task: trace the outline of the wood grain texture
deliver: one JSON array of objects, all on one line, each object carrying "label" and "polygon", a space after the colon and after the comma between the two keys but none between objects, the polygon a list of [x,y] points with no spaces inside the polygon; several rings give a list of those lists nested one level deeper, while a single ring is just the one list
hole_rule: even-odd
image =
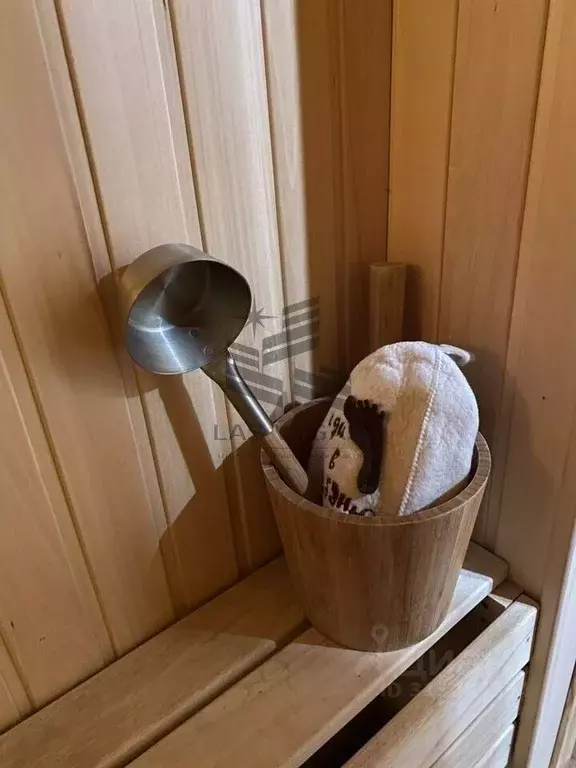
[{"label": "wood grain texture", "polygon": [[[250,282],[257,307],[264,306],[267,314],[276,314],[266,326],[267,331],[281,331],[280,318],[284,302],[278,238],[265,74],[259,2],[244,0],[231,4],[223,0],[194,0],[187,2],[175,1],[174,7],[188,119],[190,128],[206,244],[210,252],[239,269]],[[266,366],[266,372],[283,379],[287,401],[290,394],[287,361],[281,360]],[[254,342],[256,330],[247,328],[238,339],[248,346]]]},{"label": "wood grain texture", "polygon": [[304,617],[296,602],[284,562],[278,559],[148,642],[0,738],[0,762],[4,768],[39,766],[67,768],[115,768],[129,761],[207,703],[283,645],[303,627]]},{"label": "wood grain texture", "polygon": [[8,9],[0,32],[3,61],[0,88],[2,101],[10,107],[0,129],[4,151],[0,193],[2,200],[1,275],[13,322],[57,462],[117,650],[125,650],[172,619],[172,610],[162,560],[126,403],[124,387],[96,289],[83,224],[79,211],[34,13],[30,4],[18,4]]},{"label": "wood grain texture", "polygon": [[508,768],[514,740],[514,735],[515,731],[514,726],[509,726],[489,752],[475,764],[474,768]]},{"label": "wood grain texture", "polygon": [[302,465],[298,460],[291,449],[278,430],[275,427],[271,432],[263,437],[263,441],[266,447],[266,451],[274,467],[287,485],[293,492],[302,497],[306,496],[308,485],[308,477]]},{"label": "wood grain texture", "polygon": [[13,725],[30,713],[32,705],[29,697],[16,670],[13,662],[9,655],[3,640],[0,637],[0,733]]},{"label": "wood grain texture", "polygon": [[[352,648],[368,651],[391,651],[419,642],[436,630],[446,616],[465,555],[490,470],[490,454],[480,435],[477,442],[477,466],[469,484],[461,493],[442,505],[404,518],[360,517],[329,510],[302,498],[287,487],[267,458],[263,459],[264,473],[291,574],[308,618],[318,630],[332,640]],[[325,399],[297,407],[279,420],[278,428],[305,467],[315,433],[331,404]]]},{"label": "wood grain texture", "polygon": [[547,5],[547,0],[508,0],[498,3],[487,3],[480,0],[463,0],[459,5],[454,89],[453,98],[438,340],[466,348],[474,354],[475,361],[465,370],[479,402],[482,432],[491,444],[499,410],[506,354],[539,80]]},{"label": "wood grain texture", "polygon": [[572,679],[565,705],[561,723],[556,742],[554,752],[550,766],[553,768],[563,768],[569,765],[569,760],[572,755],[576,756],[576,673]]},{"label": "wood grain texture", "polygon": [[535,603],[522,596],[506,610],[464,651],[367,744],[347,765],[351,768],[363,768],[377,765],[381,768],[394,768],[400,765],[430,766],[450,747],[529,661],[537,614]]},{"label": "wood grain texture", "polygon": [[472,544],[471,551],[473,563],[470,571],[464,568],[459,579],[449,615],[440,628],[424,642],[403,650],[384,654],[360,652],[333,645],[313,629],[309,630],[177,729],[134,762],[138,768],[169,766],[173,768],[234,765],[240,768],[268,768],[272,765],[299,766],[346,723],[487,595],[499,580],[505,578],[505,564]]},{"label": "wood grain texture", "polygon": [[[261,383],[259,389],[266,390],[265,380],[273,385],[262,404],[268,412],[278,414],[291,397],[288,362],[282,358],[266,364],[259,351],[264,333],[282,333],[283,284],[278,233],[260,7],[258,0],[243,0],[233,3],[222,0],[176,0],[173,4],[183,91],[192,149],[205,247],[209,252],[240,270],[251,284],[256,309],[261,309],[270,318],[243,331],[239,338],[240,343],[255,350],[257,362],[252,372]],[[233,460],[228,462],[231,509],[235,530],[241,533],[239,557],[241,571],[251,568],[278,553],[278,538],[270,524],[271,514],[258,464],[256,448],[240,450],[249,433],[233,408],[229,406],[233,446],[236,450]],[[256,553],[251,546],[251,531],[262,527],[271,533],[265,547]]]},{"label": "wood grain texture", "polygon": [[[398,712],[440,673],[456,656],[462,652],[494,621],[522,594],[522,590],[511,582],[507,581],[501,584],[471,612],[399,677],[382,695],[388,719]],[[489,703],[489,694],[483,698]]]},{"label": "wood grain texture", "polygon": [[524,706],[519,725],[514,764],[523,768],[547,764],[551,757],[574,662],[576,643],[576,613],[572,597],[576,578],[574,507],[576,446],[574,435],[576,368],[572,288],[576,277],[572,243],[576,240],[575,220],[576,192],[573,181],[576,170],[576,153],[572,139],[576,126],[576,99],[571,83],[576,51],[576,9],[571,3],[553,2],[550,6],[539,101],[521,245],[519,268],[510,338],[504,398],[501,415],[508,458],[502,468],[501,511],[494,537],[496,550],[510,561],[512,575],[541,600],[542,614]]},{"label": "wood grain texture", "polygon": [[[501,501],[502,514],[494,542],[500,551],[509,554],[514,576],[536,595],[541,593],[550,536],[559,512],[564,483],[571,478],[565,472],[571,444],[575,409],[576,363],[574,340],[576,326],[571,322],[572,294],[571,287],[576,277],[576,265],[572,257],[572,243],[576,238],[576,224],[572,215],[576,201],[576,190],[572,182],[576,168],[576,150],[570,139],[576,127],[576,97],[569,85],[575,57],[576,10],[571,4],[553,3],[549,22],[540,98],[522,239],[519,270],[508,360],[508,386],[510,402],[505,404],[503,418],[511,419]],[[527,533],[520,548],[513,534],[520,519]],[[550,510],[550,514],[540,514],[543,509]]]},{"label": "wood grain texture", "polygon": [[[39,706],[113,660],[112,647],[74,528],[65,497],[3,302],[0,308],[0,422],[2,426],[0,442],[0,486],[2,490],[2,534],[0,538],[0,632],[17,665],[35,706]],[[10,666],[5,658],[4,669]]]},{"label": "wood grain texture", "polygon": [[524,682],[524,673],[520,672],[472,723],[438,760],[434,762],[432,768],[467,768],[480,760],[486,752],[490,750],[516,718],[519,710]]},{"label": "wood grain texture", "polygon": [[[202,246],[170,21],[165,7],[153,0],[132,4],[109,2],[80,4],[63,0],[60,7],[105,223],[113,269],[122,268],[142,252],[164,242],[183,242]],[[227,420],[222,395],[202,373],[190,374],[175,382],[138,371],[138,376],[163,496],[154,499],[154,512],[175,604],[180,613],[205,600],[234,580],[237,574],[222,462],[229,451],[229,439],[214,440],[214,425]],[[107,252],[93,252],[98,277],[106,280],[111,267]],[[149,451],[148,434],[139,435],[140,453]],[[154,467],[147,466],[149,482],[156,482]],[[112,325],[118,322],[112,306],[109,314]],[[211,542],[211,553],[207,557],[206,541]]]},{"label": "wood grain texture", "polygon": [[369,348],[371,352],[387,344],[403,341],[403,329],[405,298],[406,274],[406,266],[397,264],[372,263],[369,268]]},{"label": "wood grain texture", "polygon": [[440,299],[445,210],[458,4],[456,0],[441,0],[432,4],[423,0],[403,0],[394,4],[390,154],[390,180],[388,261],[409,264],[406,300],[407,311],[405,328],[406,338],[436,341]]},{"label": "wood grain texture", "polygon": [[[293,395],[311,399],[327,392],[321,374],[324,369],[334,372],[344,365],[343,347],[337,343],[344,333],[345,316],[337,310],[338,289],[338,259],[342,249],[338,189],[341,159],[337,107],[335,103],[333,82],[336,77],[334,58],[334,19],[329,0],[308,3],[297,0],[262,0],[262,9],[266,70],[280,244],[286,304],[297,304],[308,298],[318,298],[319,330],[315,345],[310,343],[293,357]],[[313,375],[309,381],[298,375],[298,369]]]},{"label": "wood grain texture", "polygon": [[368,308],[369,286],[368,264],[386,259],[387,245],[391,64],[392,48],[392,0],[358,0],[352,4],[341,0],[337,4],[338,10],[339,73],[342,157],[343,245],[343,262],[340,266],[344,292],[346,319],[346,362],[348,370],[371,351],[366,334],[369,320]]},{"label": "wood grain texture", "polygon": [[[98,285],[99,294],[110,325],[123,377],[129,414],[142,468],[142,476],[152,509],[157,530],[162,533],[166,526],[166,516],[162,499],[147,426],[133,365],[123,346],[123,329],[117,325],[117,296],[111,271],[112,267],[90,160],[88,155],[84,129],[80,120],[76,96],[72,81],[73,67],[69,67],[63,37],[63,23],[52,0],[35,0],[35,6],[59,119],[69,161],[69,169],[73,182]],[[161,537],[160,544],[177,608],[183,598],[175,586],[180,583],[175,575],[176,561],[175,552],[169,537]]]},{"label": "wood grain texture", "polygon": [[[558,525],[551,545],[546,580],[542,595],[542,609],[524,702],[519,723],[514,756],[514,766],[536,768],[543,760],[549,761],[554,748],[554,744],[561,721],[563,704],[567,697],[572,671],[576,663],[576,606],[573,599],[576,586],[576,527],[572,522],[572,530],[567,532],[564,525]],[[563,556],[567,548],[570,554],[567,561]],[[573,488],[569,498],[573,499]]]}]

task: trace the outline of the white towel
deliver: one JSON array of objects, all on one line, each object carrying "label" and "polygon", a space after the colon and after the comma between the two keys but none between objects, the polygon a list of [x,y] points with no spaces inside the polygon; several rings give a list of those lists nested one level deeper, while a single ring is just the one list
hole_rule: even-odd
[{"label": "white towel", "polygon": [[[468,382],[450,355],[465,363],[470,357],[464,350],[421,342],[402,342],[383,347],[367,357],[354,368],[347,384],[334,402],[319,431],[312,450],[309,468],[311,483],[321,484],[323,505],[350,514],[396,516],[409,514],[440,502],[459,492],[466,484],[471,468],[472,455],[479,422],[477,403]],[[344,410],[352,422],[352,436],[361,444],[370,441],[370,431],[374,442],[374,429],[382,439],[381,455],[375,450],[379,466],[361,474],[365,455],[351,437],[351,426]],[[365,484],[363,493],[358,487],[359,473]]]}]

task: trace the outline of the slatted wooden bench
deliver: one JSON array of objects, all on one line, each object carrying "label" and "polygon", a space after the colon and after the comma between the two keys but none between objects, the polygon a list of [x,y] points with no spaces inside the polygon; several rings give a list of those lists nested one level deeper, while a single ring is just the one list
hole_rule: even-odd
[{"label": "slatted wooden bench", "polygon": [[307,625],[293,592],[283,559],[276,560],[9,731],[0,737],[0,767],[8,768],[114,768],[131,764],[137,768],[174,768],[312,766],[382,766],[402,768],[464,768],[506,766],[510,751],[537,614],[536,606],[507,581],[507,564],[472,543],[446,620],[432,637],[416,646],[386,654],[365,653],[336,646]]}]

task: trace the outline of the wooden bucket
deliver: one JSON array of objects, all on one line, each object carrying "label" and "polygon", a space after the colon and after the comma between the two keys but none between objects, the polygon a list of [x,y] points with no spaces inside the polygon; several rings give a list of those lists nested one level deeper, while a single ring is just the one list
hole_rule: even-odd
[{"label": "wooden bucket", "polygon": [[[420,642],[435,630],[446,617],[470,539],[490,471],[490,453],[484,438],[478,433],[470,482],[462,492],[443,504],[403,518],[360,517],[329,510],[299,496],[287,487],[262,451],[261,461],[290,572],[304,610],[311,623],[328,638],[351,648],[368,651],[391,651]],[[303,465],[307,466],[312,442],[330,406],[330,399],[323,399],[295,408],[279,420],[277,426]]]}]

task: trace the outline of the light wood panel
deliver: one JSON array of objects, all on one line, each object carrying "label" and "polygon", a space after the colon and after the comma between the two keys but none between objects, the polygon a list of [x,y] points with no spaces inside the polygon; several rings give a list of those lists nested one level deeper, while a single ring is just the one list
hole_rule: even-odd
[{"label": "light wood panel", "polygon": [[[53,0],[34,0],[46,58],[69,163],[68,171],[73,179],[79,207],[103,305],[108,316],[122,371],[131,424],[137,444],[139,458],[142,468],[142,476],[158,532],[164,531],[166,520],[144,414],[132,362],[124,351],[122,338],[123,329],[116,325],[116,292],[114,282],[110,277],[111,264],[91,167],[84,135],[78,112],[77,103],[62,37],[62,26]],[[175,552],[169,537],[161,536],[160,543],[169,577],[172,584],[175,602],[179,602],[179,594],[174,587]]]},{"label": "light wood panel", "polygon": [[0,445],[0,486],[2,490],[2,534],[0,538],[0,630],[21,674],[34,704],[38,706],[92,673],[113,659],[112,648],[94,590],[74,529],[64,495],[3,302],[0,307],[0,420],[2,426]]},{"label": "light wood panel", "polygon": [[[262,0],[266,68],[279,229],[286,304],[296,304],[308,298],[318,298],[319,326],[317,345],[298,353],[292,360],[292,367],[313,375],[309,395],[322,394],[322,370],[327,368],[335,373],[344,364],[334,328],[343,333],[345,317],[338,310],[337,259],[342,247],[336,184],[340,177],[334,178],[340,150],[336,107],[333,94],[334,66],[334,14],[330,12],[329,0],[307,3],[290,0]],[[308,384],[297,370],[292,373],[296,392]]]},{"label": "light wood panel", "polygon": [[347,370],[369,351],[367,334],[368,264],[386,257],[391,35],[391,3],[378,0],[359,0],[352,9],[348,3],[323,1],[311,3],[269,0],[263,4],[266,38],[266,51],[279,219],[287,301],[298,301],[303,295],[319,296],[321,311],[319,349],[302,361],[306,370],[317,372],[324,366]]},{"label": "light wood panel", "polygon": [[[351,768],[365,768],[378,765],[382,768],[394,768],[401,765],[430,766],[452,744],[529,661],[537,613],[535,604],[521,596],[436,678],[398,713],[347,765]],[[417,731],[418,739],[412,738]]]},{"label": "light wood panel", "polygon": [[514,740],[514,726],[509,726],[490,750],[473,768],[508,768]]},{"label": "light wood panel", "polygon": [[[164,242],[185,242],[202,247],[170,22],[165,6],[153,1],[120,4],[109,1],[79,4],[62,0],[61,12],[104,217],[113,268],[120,268],[147,249]],[[200,371],[177,381],[138,373],[165,506],[156,498],[154,511],[163,536],[162,547],[179,613],[198,604],[234,580],[237,574],[222,463],[230,448],[223,429],[224,439],[214,440],[214,426],[226,418],[222,395]],[[93,253],[99,278],[105,278],[111,269],[107,252]],[[149,450],[147,434],[140,435],[141,451]]]},{"label": "light wood panel", "polygon": [[[507,511],[498,528],[494,544],[512,561],[514,577],[536,594],[541,592],[551,534],[570,475],[565,461],[570,454],[575,408],[576,366],[572,287],[576,279],[572,245],[576,238],[576,224],[573,213],[576,202],[576,188],[573,183],[576,166],[576,152],[571,138],[576,128],[576,97],[569,83],[573,70],[576,39],[576,8],[556,2],[552,6],[522,239],[519,270],[508,360],[507,401],[501,418],[510,420],[507,457],[504,473],[501,507]],[[519,548],[516,535],[520,522],[525,533]],[[566,509],[564,513],[573,519],[573,511]]]},{"label": "light wood panel", "polygon": [[458,0],[442,0],[432,3],[421,0],[404,0],[394,4],[390,152],[388,261],[408,264],[405,331],[407,339],[436,340],[440,301],[442,256],[444,239],[444,225],[457,22]]},{"label": "light wood panel", "polygon": [[452,112],[438,340],[466,348],[474,354],[476,360],[465,369],[479,401],[482,433],[491,444],[500,401],[506,354],[537,95],[547,6],[547,0],[508,0],[498,3],[488,3],[481,0],[462,0],[459,5],[455,75]]},{"label": "light wood panel", "polygon": [[3,62],[0,84],[2,102],[9,105],[0,129],[4,149],[2,171],[2,241],[1,275],[13,320],[72,508],[116,648],[123,651],[172,619],[172,612],[158,540],[135,446],[122,381],[98,298],[83,227],[76,200],[33,8],[28,4],[18,4],[6,9],[0,34]]},{"label": "light wood panel", "polygon": [[0,762],[4,768],[21,768],[31,766],[59,766],[63,768],[108,768],[123,765],[151,745],[265,659],[297,633],[305,624],[303,615],[296,602],[284,561],[277,560],[134,651],[10,732],[0,739]]},{"label": "light wood panel", "polygon": [[541,595],[542,616],[518,734],[514,765],[526,767],[549,763],[575,658],[576,616],[571,598],[576,580],[576,557],[574,533],[574,467],[576,448],[573,432],[575,409],[575,331],[572,290],[576,277],[572,243],[576,240],[574,212],[576,204],[576,155],[572,138],[576,129],[576,100],[571,80],[575,64],[576,36],[576,10],[572,3],[551,2],[521,246],[519,270],[507,362],[508,373],[501,416],[508,454],[503,470],[500,514],[494,545],[510,560],[513,574],[536,595]]},{"label": "light wood panel", "polygon": [[[191,137],[205,243],[211,253],[238,268],[250,282],[254,297],[254,307],[270,317],[260,324],[250,325],[241,333],[238,342],[257,351],[256,383],[262,382],[261,372],[280,389],[275,394],[280,404],[289,402],[291,392],[287,359],[264,366],[259,354],[264,335],[282,332],[283,280],[280,257],[260,8],[257,0],[241,0],[232,4],[222,0],[173,2],[187,116]],[[234,524],[244,535],[239,557],[242,571],[252,567],[278,553],[278,538],[271,524],[270,509],[259,468],[256,441],[240,451],[249,433],[240,418],[230,406],[233,445],[237,450],[228,475]],[[251,545],[251,532],[262,526],[271,534],[256,553]],[[278,415],[278,407],[263,401],[264,408]]]},{"label": "light wood panel", "polygon": [[572,679],[565,706],[561,724],[555,746],[553,757],[551,763],[551,768],[565,768],[568,764],[571,756],[576,757],[576,673]]},{"label": "light wood panel", "polygon": [[0,637],[0,733],[14,724],[29,713],[31,709],[31,702],[6,648],[5,644]]},{"label": "light wood panel", "polygon": [[268,768],[272,765],[299,766],[370,701],[487,595],[499,580],[505,577],[505,564],[474,546],[471,553],[476,565],[462,570],[448,617],[437,631],[420,644],[394,652],[381,654],[356,651],[334,645],[314,630],[309,630],[177,729],[133,763],[137,768],[195,766],[223,766],[232,764],[248,768]]},{"label": "light wood panel", "polygon": [[339,269],[344,285],[346,320],[346,368],[350,369],[371,350],[367,338],[369,284],[368,267],[370,263],[385,260],[387,248],[388,191],[389,175],[390,82],[392,47],[392,0],[357,0],[353,3],[339,0],[339,73],[343,171],[342,178],[344,260]]},{"label": "light wood panel", "polygon": [[496,744],[502,734],[516,718],[519,710],[525,674],[521,671],[474,721],[444,754],[433,764],[432,768],[468,768],[473,765],[488,751]]},{"label": "light wood panel", "polygon": [[[259,2],[244,0],[231,4],[223,0],[194,0],[187,2],[175,1],[174,6],[185,95],[206,243],[213,254],[237,267],[249,279],[256,306],[275,316],[264,326],[267,332],[282,331],[280,319],[284,301],[278,239],[264,60]],[[265,372],[283,379],[286,401],[290,395],[286,361],[279,361],[268,366]],[[239,337],[239,342],[250,345],[261,338],[261,328],[249,326]]]}]

